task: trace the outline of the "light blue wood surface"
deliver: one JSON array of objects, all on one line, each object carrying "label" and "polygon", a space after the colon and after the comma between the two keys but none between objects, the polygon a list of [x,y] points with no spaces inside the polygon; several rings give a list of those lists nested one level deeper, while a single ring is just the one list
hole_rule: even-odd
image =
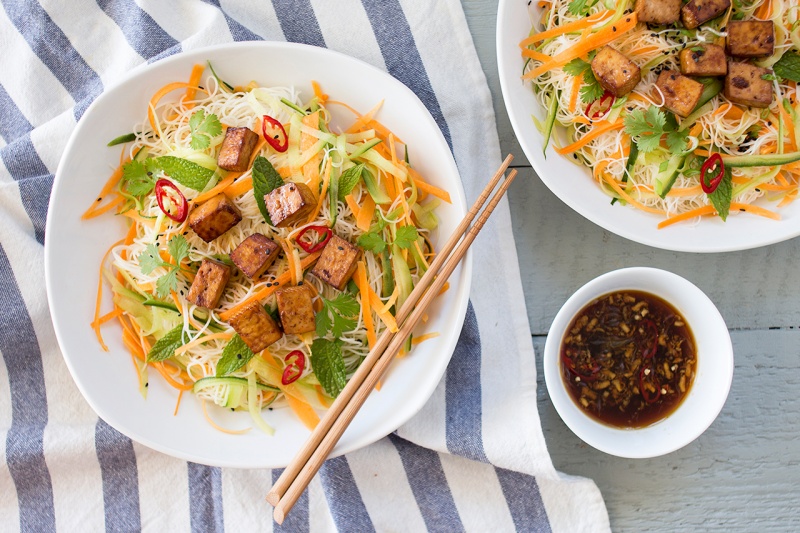
[{"label": "light blue wood surface", "polygon": [[[503,154],[512,153],[522,174],[509,192],[517,248],[539,372],[538,406],[547,443],[556,468],[566,473],[594,478],[604,496],[614,531],[800,531],[800,302],[800,239],[754,250],[722,254],[691,254],[663,251],[628,241],[602,229],[579,216],[548,191],[529,166],[515,138],[501,96],[495,54],[496,0],[462,0],[470,29],[491,90]],[[716,303],[731,331],[735,356],[735,372],[731,392],[720,416],[700,438],[682,449],[661,458],[645,460],[618,459],[595,450],[575,437],[559,418],[547,396],[540,359],[549,325],[563,302],[585,282],[605,272],[627,266],[652,266],[672,271],[694,282]]]}]

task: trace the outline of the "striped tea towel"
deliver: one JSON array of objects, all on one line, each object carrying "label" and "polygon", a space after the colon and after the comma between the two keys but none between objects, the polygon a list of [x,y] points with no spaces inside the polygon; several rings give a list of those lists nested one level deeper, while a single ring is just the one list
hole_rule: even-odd
[{"label": "striped tea towel", "polygon": [[283,525],[276,525],[263,498],[280,471],[219,469],[177,460],[130,441],[96,417],[76,389],[57,347],[46,303],[43,269],[44,226],[53,175],[67,140],[91,100],[133,67],[184,51],[234,40],[287,40],[335,49],[385,69],[416,92],[436,119],[455,156],[470,204],[501,160],[490,95],[458,0],[274,0],[270,1],[221,0],[0,0],[0,296],[0,433],[0,530],[7,531],[255,531],[608,531],[608,520],[602,497],[593,482],[555,473],[547,452],[536,408],[535,367],[507,204],[503,203],[475,244],[473,288],[467,318],[447,373],[424,409],[397,432],[360,451],[327,461]]}]

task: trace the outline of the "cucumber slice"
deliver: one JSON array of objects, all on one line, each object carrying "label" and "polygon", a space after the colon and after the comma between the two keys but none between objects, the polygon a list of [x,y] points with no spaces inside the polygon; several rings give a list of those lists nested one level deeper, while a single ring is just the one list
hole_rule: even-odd
[{"label": "cucumber slice", "polygon": [[722,155],[722,161],[726,167],[745,167],[768,166],[777,166],[792,163],[800,160],[800,151],[796,151],[782,154],[754,155],[738,156]]}]

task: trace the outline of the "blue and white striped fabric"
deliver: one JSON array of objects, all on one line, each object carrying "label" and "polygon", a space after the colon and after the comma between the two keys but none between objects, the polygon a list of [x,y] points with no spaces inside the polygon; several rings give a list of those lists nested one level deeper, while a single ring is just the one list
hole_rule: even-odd
[{"label": "blue and white striped fabric", "polygon": [[502,205],[475,245],[475,280],[466,322],[447,374],[422,412],[394,434],[364,449],[327,462],[282,526],[273,523],[264,496],[281,471],[220,469],[179,461],[132,442],[96,417],[71,380],[56,343],[45,298],[43,267],[44,227],[53,174],[67,140],[90,101],[132,68],[182,51],[235,40],[288,40],[336,49],[383,68],[414,90],[432,113],[451,146],[471,200],[501,161],[490,95],[458,0],[271,0],[179,0],[0,0],[0,295],[0,433],[0,531],[66,531],[270,531],[606,531],[609,519],[595,483],[558,474],[549,459],[537,414],[535,366],[507,205]]}]

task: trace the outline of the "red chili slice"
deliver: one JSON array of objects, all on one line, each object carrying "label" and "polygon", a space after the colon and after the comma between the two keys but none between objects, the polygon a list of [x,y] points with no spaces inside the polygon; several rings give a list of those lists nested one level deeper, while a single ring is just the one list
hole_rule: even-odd
[{"label": "red chili slice", "polygon": [[651,359],[656,355],[658,346],[658,340],[659,336],[657,327],[653,321],[648,319],[642,321],[644,325],[647,329],[647,333],[652,336],[652,341],[647,349],[643,354],[643,359]]},{"label": "red chili slice", "polygon": [[[661,387],[655,379],[655,368],[643,364],[639,374],[639,389],[646,403],[651,404],[657,401],[661,395]],[[655,390],[655,394],[651,395],[650,391],[645,386],[646,379],[651,379],[654,385]],[[646,376],[645,372],[648,368],[650,371],[650,376]]]},{"label": "red chili slice", "polygon": [[606,115],[611,109],[616,99],[614,95],[608,91],[605,91],[603,96],[587,105],[585,113],[591,120],[596,120]]},{"label": "red chili slice", "polygon": [[262,126],[262,133],[265,140],[274,149],[278,152],[285,152],[288,148],[288,137],[282,123],[268,115],[263,115]]},{"label": "red chili slice", "polygon": [[158,180],[155,185],[155,193],[158,205],[165,215],[177,222],[181,223],[186,219],[188,212],[188,203],[185,197],[175,184],[168,180],[163,178]]},{"label": "red chili slice", "polygon": [[593,361],[593,365],[591,369],[586,369],[590,373],[588,374],[577,369],[577,368],[571,358],[570,358],[564,353],[562,357],[562,361],[570,372],[575,375],[579,377],[585,381],[594,381],[597,377],[597,373],[601,370],[601,366],[597,363]]},{"label": "red chili slice", "polygon": [[283,385],[288,385],[299,379],[304,370],[306,362],[305,354],[299,350],[294,350],[285,356],[284,360],[287,364],[283,372],[281,381]]},{"label": "red chili slice", "polygon": [[[700,181],[702,190],[709,195],[714,192],[721,182],[724,176],[725,168],[720,153],[713,153],[704,163],[701,168],[701,176]],[[706,179],[706,175],[710,171],[717,172],[707,183]]]},{"label": "red chili slice", "polygon": [[[331,238],[333,234],[332,229],[326,226],[318,225],[313,225],[305,228],[298,233],[295,240],[300,247],[307,253],[314,253],[324,248],[327,243]],[[313,230],[322,237],[319,241],[303,241],[302,238],[307,233]]]}]

